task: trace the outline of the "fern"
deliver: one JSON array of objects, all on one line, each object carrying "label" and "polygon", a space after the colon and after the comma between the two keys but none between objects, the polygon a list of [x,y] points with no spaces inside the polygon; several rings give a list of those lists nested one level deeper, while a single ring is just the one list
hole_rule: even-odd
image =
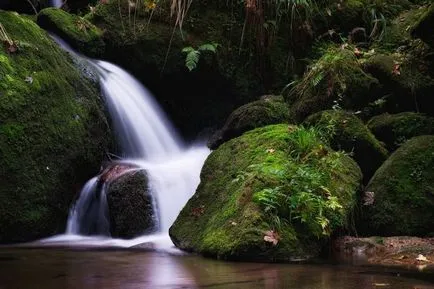
[{"label": "fern", "polygon": [[217,53],[216,52],[218,45],[217,43],[207,43],[200,46],[196,49],[190,46],[186,47],[182,49],[182,52],[186,53],[186,57],[185,62],[186,67],[191,71],[196,68],[200,59],[201,53],[201,52],[205,52],[208,51],[213,53]]}]

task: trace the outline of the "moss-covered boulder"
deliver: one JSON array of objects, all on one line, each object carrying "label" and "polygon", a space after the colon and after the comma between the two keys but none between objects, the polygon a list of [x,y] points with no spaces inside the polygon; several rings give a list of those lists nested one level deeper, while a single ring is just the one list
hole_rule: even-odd
[{"label": "moss-covered boulder", "polygon": [[0,11],[0,21],[9,39],[0,49],[0,242],[25,241],[50,235],[64,230],[69,207],[74,196],[86,180],[97,173],[110,139],[107,123],[103,113],[99,92],[94,83],[83,77],[76,68],[68,55],[61,50],[41,28],[28,18],[11,12]]},{"label": "moss-covered boulder", "polygon": [[434,134],[434,118],[419,113],[411,112],[402,112],[404,113],[392,114],[387,113],[376,116],[369,120],[367,124],[368,127],[376,137],[376,138],[385,143],[390,151],[394,151],[400,145],[413,137],[421,135],[429,135]]},{"label": "moss-covered boulder", "polygon": [[81,17],[56,8],[47,8],[40,11],[37,18],[38,25],[60,37],[75,49],[80,52],[88,56],[95,57],[99,57],[103,54],[105,45],[102,36],[102,31],[101,31],[89,21]]},{"label": "moss-covered boulder", "polygon": [[412,31],[412,35],[416,37],[418,37],[428,44],[432,46],[434,46],[434,33],[432,27],[433,29],[434,23],[434,5],[430,5],[419,19],[415,25]]},{"label": "moss-covered boulder", "polygon": [[376,98],[371,104],[371,108],[373,108],[372,104],[376,104],[377,108],[365,114],[378,114],[378,112],[391,112],[416,111],[434,115],[434,108],[431,104],[432,100],[432,92],[434,88],[434,79],[430,69],[430,65],[425,58],[425,54],[430,54],[429,50],[412,42],[407,50],[399,53],[387,54],[375,54],[364,59],[363,68],[366,72],[378,79],[380,85],[376,92]]},{"label": "moss-covered boulder", "polygon": [[238,108],[228,117],[224,126],[212,136],[208,144],[211,149],[215,149],[222,143],[240,135],[245,132],[252,129],[272,124],[289,122],[289,114],[288,107],[282,96],[263,96],[260,100],[249,103]]},{"label": "moss-covered boulder", "polygon": [[169,231],[172,240],[176,246],[184,250],[196,252],[209,256],[225,259],[271,261],[288,261],[316,256],[329,235],[339,228],[346,227],[347,217],[355,202],[355,196],[361,180],[361,171],[352,159],[343,154],[332,151],[321,141],[318,131],[280,124],[263,127],[248,132],[223,144],[208,157],[201,173],[201,182],[195,194],[188,202]]},{"label": "moss-covered boulder", "polygon": [[325,131],[330,135],[331,146],[336,150],[343,150],[352,155],[362,170],[364,179],[367,182],[386,159],[388,155],[388,151],[383,146],[370,131],[367,127],[357,116],[352,113],[339,110],[330,110],[317,113],[308,117],[305,123],[310,126],[315,126]]},{"label": "moss-covered boulder", "polygon": [[398,235],[425,236],[432,235],[434,229],[434,136],[418,136],[408,141],[393,153],[390,157],[377,171],[367,186],[362,200],[361,217],[357,227],[358,232],[365,235],[378,235],[387,236]]},{"label": "moss-covered boulder", "polygon": [[354,47],[344,47],[330,46],[325,49],[320,51],[321,57],[312,64],[301,79],[285,94],[290,106],[290,114],[296,121],[301,122],[308,116],[319,111],[335,108],[351,109],[356,110],[364,107],[376,97],[374,92],[378,85],[378,80],[364,71],[361,63],[355,53]]},{"label": "moss-covered boulder", "polygon": [[148,189],[148,179],[145,171],[131,171],[123,174],[111,182],[107,189],[107,200],[109,211],[111,237],[131,238],[155,231],[158,228],[156,222],[157,218],[154,209],[153,198]]}]

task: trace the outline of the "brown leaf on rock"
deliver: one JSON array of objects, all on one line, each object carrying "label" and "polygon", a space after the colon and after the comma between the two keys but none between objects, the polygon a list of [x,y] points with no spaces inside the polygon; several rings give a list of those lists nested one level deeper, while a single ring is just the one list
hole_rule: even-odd
[{"label": "brown leaf on rock", "polygon": [[278,233],[273,230],[270,230],[265,232],[264,240],[265,242],[269,242],[273,244],[275,246],[277,245],[280,239],[280,237]]}]

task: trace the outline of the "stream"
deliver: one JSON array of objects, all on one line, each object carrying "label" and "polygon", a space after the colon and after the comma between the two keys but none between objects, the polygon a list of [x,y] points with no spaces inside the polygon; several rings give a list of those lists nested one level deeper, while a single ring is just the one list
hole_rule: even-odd
[{"label": "stream", "polygon": [[0,289],[11,289],[42,288],[46,289],[63,288],[121,288],[125,289],[138,288],[249,288],[333,289],[338,288],[360,289],[375,288],[400,288],[423,289],[434,288],[434,274],[382,267],[341,265],[275,264],[225,262],[179,253],[170,253],[159,251],[144,251],[140,249],[130,249],[126,250],[105,248],[91,250],[87,247],[59,248],[25,248],[9,247],[0,249]]}]

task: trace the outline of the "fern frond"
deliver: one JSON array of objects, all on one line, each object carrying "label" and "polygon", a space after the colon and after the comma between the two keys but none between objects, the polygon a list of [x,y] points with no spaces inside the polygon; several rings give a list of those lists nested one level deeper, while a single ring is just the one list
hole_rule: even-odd
[{"label": "fern frond", "polygon": [[200,53],[198,50],[194,50],[194,49],[188,53],[186,57],[186,61],[185,64],[187,68],[191,71],[196,68],[200,57]]}]

